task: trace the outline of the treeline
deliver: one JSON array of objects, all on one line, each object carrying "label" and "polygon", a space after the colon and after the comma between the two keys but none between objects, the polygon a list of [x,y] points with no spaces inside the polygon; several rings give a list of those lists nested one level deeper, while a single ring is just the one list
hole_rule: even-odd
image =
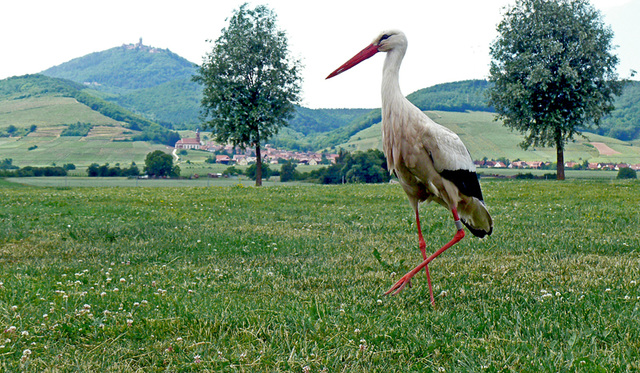
[{"label": "treeline", "polygon": [[485,92],[489,86],[489,82],[485,80],[467,80],[457,82],[441,84],[419,90],[408,95],[407,99],[422,110],[434,110],[463,112],[468,111],[494,111],[487,103]]},{"label": "treeline", "polygon": [[30,133],[35,131],[37,130],[37,126],[36,125],[32,125],[28,128],[18,128],[14,125],[9,125],[8,127],[2,130],[0,130],[0,137],[26,136]]},{"label": "treeline", "polygon": [[302,134],[307,135],[314,133],[318,133],[329,132],[345,126],[370,112],[373,109],[311,109],[299,106],[296,106],[296,111],[295,115],[288,123],[290,128]]},{"label": "treeline", "polygon": [[384,183],[389,181],[391,177],[388,171],[386,159],[382,151],[375,149],[370,149],[365,152],[359,151],[352,153],[341,150],[335,164],[295,176],[295,179],[326,184],[357,183]]},{"label": "treeline", "polygon": [[[370,149],[365,152],[361,151],[351,153],[341,150],[335,164],[315,170],[301,173],[297,169],[297,164],[289,161],[282,164],[280,170],[274,170],[267,164],[263,164],[262,169],[262,174],[264,179],[268,179],[272,176],[280,176],[280,181],[284,182],[293,181],[302,181],[323,184],[364,183],[383,183],[388,182],[391,178],[387,168],[386,159],[382,151],[375,149]],[[255,181],[256,165],[254,164],[243,171],[233,166],[227,168],[222,175],[229,176],[243,174]]]},{"label": "treeline", "polygon": [[117,164],[112,167],[108,164],[101,165],[94,163],[89,166],[86,171],[89,177],[133,177],[141,175],[139,168],[133,161],[132,164],[127,168],[122,168]]},{"label": "treeline", "polygon": [[78,122],[74,124],[71,124],[60,133],[60,136],[78,136],[82,137],[87,136],[89,132],[93,126],[91,123]]},{"label": "treeline", "polygon": [[20,76],[12,77],[0,81],[0,98],[14,99],[18,99],[41,96],[49,94],[57,94],[69,97],[73,97],[74,92],[85,88],[83,85],[67,80],[51,78],[40,74],[32,74]]},{"label": "treeline", "polygon": [[0,169],[0,177],[30,177],[53,176],[67,176],[67,170],[62,167],[56,166],[38,167],[26,166],[26,167],[15,169]]},{"label": "treeline", "polygon": [[200,102],[202,95],[202,87],[196,83],[187,78],[183,78],[152,87],[133,91],[129,93],[106,98],[108,100],[114,102],[123,107],[141,114],[147,118],[156,122],[168,129],[191,129],[196,124],[200,123]]},{"label": "treeline", "polygon": [[62,167],[55,166],[37,167],[28,166],[21,168],[17,166],[13,165],[13,159],[9,158],[6,158],[0,161],[0,177],[26,177],[49,176],[67,176],[67,170],[74,169],[76,167],[72,164],[67,164]]}]

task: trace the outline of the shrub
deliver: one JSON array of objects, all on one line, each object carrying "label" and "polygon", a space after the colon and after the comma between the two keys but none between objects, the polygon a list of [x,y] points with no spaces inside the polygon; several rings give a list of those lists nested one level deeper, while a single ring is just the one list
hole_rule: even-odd
[{"label": "shrub", "polygon": [[628,167],[623,167],[625,168],[620,168],[617,175],[617,179],[637,179],[637,171]]}]

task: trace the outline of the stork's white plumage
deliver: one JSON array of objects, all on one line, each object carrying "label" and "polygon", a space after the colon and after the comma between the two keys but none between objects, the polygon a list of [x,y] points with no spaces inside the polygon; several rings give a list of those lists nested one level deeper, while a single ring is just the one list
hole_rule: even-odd
[{"label": "stork's white plumage", "polygon": [[[432,305],[435,304],[428,265],[434,259],[465,236],[462,223],[476,236],[483,237],[492,233],[493,223],[484,203],[480,186],[470,154],[460,139],[455,133],[433,121],[404,97],[399,86],[399,69],[407,48],[407,40],[403,32],[395,30],[382,32],[372,43],[328,76],[328,80],[380,52],[387,52],[384,64],[382,82],[382,117],[383,149],[387,159],[388,169],[396,175],[415,213],[419,237],[419,245],[424,261],[400,279],[386,294],[399,292],[410,282],[411,278],[424,267],[426,271]],[[447,208],[452,212],[457,231],[453,239],[429,257],[426,256],[426,245],[421,230],[419,216],[419,202],[434,201]]]}]

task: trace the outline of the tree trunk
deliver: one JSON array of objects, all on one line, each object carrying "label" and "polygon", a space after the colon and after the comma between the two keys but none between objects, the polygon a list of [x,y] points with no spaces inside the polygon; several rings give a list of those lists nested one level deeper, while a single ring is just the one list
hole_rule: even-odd
[{"label": "tree trunk", "polygon": [[565,180],[564,159],[563,148],[561,147],[557,147],[557,180]]},{"label": "tree trunk", "polygon": [[262,168],[261,151],[260,146],[258,143],[256,146],[256,181],[255,185],[258,186],[262,186]]}]

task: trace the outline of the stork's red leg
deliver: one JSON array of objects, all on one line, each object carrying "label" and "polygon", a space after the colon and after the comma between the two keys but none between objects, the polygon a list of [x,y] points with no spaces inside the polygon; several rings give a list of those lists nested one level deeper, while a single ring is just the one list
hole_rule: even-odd
[{"label": "stork's red leg", "polygon": [[[464,238],[465,234],[456,209],[453,207],[452,212],[456,225],[457,231],[452,240],[446,244],[416,267],[405,275],[384,294],[387,295],[391,293],[396,294],[402,290],[409,282],[413,276],[419,272],[423,267],[427,267],[429,263],[443,252]],[[427,272],[430,294],[432,294],[432,291],[429,272]],[[434,301],[432,297],[432,305]]]},{"label": "stork's red leg", "polygon": [[[422,233],[419,216],[419,211],[417,206],[415,210],[416,218],[416,222],[418,231],[419,239],[419,246],[423,259],[423,261],[427,259],[426,250],[426,244]],[[428,265],[425,268],[428,284],[430,292],[430,297],[432,304],[435,303],[432,288],[431,281],[431,277],[429,272]]]}]

